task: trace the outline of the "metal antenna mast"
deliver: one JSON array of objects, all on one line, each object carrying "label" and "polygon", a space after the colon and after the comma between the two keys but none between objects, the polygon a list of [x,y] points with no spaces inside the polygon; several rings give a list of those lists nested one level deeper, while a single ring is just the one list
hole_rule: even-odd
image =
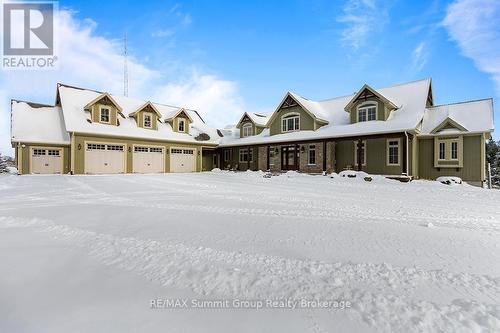
[{"label": "metal antenna mast", "polygon": [[128,72],[127,53],[127,34],[125,31],[124,38],[124,48],[123,52],[124,60],[124,70],[123,74],[124,86],[124,96],[128,96]]}]

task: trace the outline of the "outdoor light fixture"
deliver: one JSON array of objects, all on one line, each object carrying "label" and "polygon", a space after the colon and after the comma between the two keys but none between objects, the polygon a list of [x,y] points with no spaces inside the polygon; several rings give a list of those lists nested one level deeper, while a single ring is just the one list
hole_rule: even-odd
[{"label": "outdoor light fixture", "polygon": [[82,147],[81,144],[78,144],[78,150],[81,150]]},{"label": "outdoor light fixture", "polygon": [[131,151],[131,147],[129,145],[128,150],[129,154]]},{"label": "outdoor light fixture", "polygon": [[305,146],[301,146],[301,152],[304,153],[305,151]]},{"label": "outdoor light fixture", "polygon": [[275,148],[275,153],[278,153],[279,151],[278,147]]}]

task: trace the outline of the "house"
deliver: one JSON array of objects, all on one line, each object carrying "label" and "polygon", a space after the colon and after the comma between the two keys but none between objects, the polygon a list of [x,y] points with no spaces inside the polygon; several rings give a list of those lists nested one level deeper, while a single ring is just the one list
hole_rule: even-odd
[{"label": "house", "polygon": [[435,179],[440,176],[457,176],[472,184],[481,185],[485,179],[485,140],[490,139],[493,128],[493,99],[487,99],[443,105],[434,105],[431,78],[380,89],[375,89],[365,84],[355,94],[315,102],[291,92],[286,93],[272,114],[261,115],[245,113],[236,125],[236,135],[221,138],[216,154],[217,166],[224,169],[281,171],[294,170],[311,173],[337,172],[347,169],[360,170],[372,174],[395,176],[407,175],[414,178]]},{"label": "house", "polygon": [[220,137],[216,130],[208,126],[196,111],[183,108],[159,104],[66,85],[58,84],[54,106],[14,100],[11,101],[11,141],[14,148],[18,171],[22,174],[70,173],[77,174],[150,173],[175,172],[190,172],[208,170],[203,165],[211,166],[213,153]]},{"label": "house", "polygon": [[286,93],[274,111],[269,113],[244,112],[235,126],[218,130],[208,126],[196,111],[107,93],[58,84],[54,106],[12,100],[12,145],[15,149],[18,168],[21,174],[36,173],[61,173],[84,174],[182,172],[210,170],[215,167],[234,170],[262,170],[281,171],[294,170],[311,173],[334,172],[350,169],[395,177],[406,175],[418,179],[435,179],[440,176],[457,176],[472,184],[481,185],[485,179],[485,140],[489,139],[493,130],[493,99],[487,99],[442,105],[434,105],[431,78],[379,89],[375,89],[365,84],[354,94],[320,101],[311,101],[292,92]]}]

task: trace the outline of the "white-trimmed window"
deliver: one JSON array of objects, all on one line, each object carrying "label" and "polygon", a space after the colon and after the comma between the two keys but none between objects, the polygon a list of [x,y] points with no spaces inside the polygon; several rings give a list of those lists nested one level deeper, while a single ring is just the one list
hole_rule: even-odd
[{"label": "white-trimmed window", "polygon": [[252,162],[253,160],[253,149],[240,149],[239,152],[239,162]]},{"label": "white-trimmed window", "polygon": [[253,136],[253,127],[251,123],[247,123],[243,125],[242,129],[242,133],[243,137]]},{"label": "white-trimmed window", "polygon": [[389,165],[396,166],[400,164],[400,140],[398,139],[392,139],[387,141],[387,165]]},{"label": "white-trimmed window", "polygon": [[308,164],[311,165],[316,165],[316,149],[315,145],[309,145],[308,154]]},{"label": "white-trimmed window", "polygon": [[454,160],[458,160],[458,141],[451,141],[451,159]]},{"label": "white-trimmed window", "polygon": [[274,166],[275,156],[275,152],[274,147],[271,147],[269,151],[269,164],[270,166]]},{"label": "white-trimmed window", "polygon": [[369,121],[377,120],[377,105],[373,103],[369,104],[363,104],[358,107],[357,114],[358,122],[362,122]]},{"label": "white-trimmed window", "polygon": [[[366,166],[366,150],[367,152],[366,145],[366,140],[363,140],[361,146],[361,164],[362,166]],[[357,166],[358,164],[358,141],[354,141],[354,166]]]},{"label": "white-trimmed window", "polygon": [[178,132],[185,132],[185,119],[183,118],[179,118],[178,121]]},{"label": "white-trimmed window", "polygon": [[297,131],[300,129],[300,116],[297,112],[292,114],[287,114],[282,117],[282,132],[286,132]]},{"label": "white-trimmed window", "polygon": [[100,122],[105,123],[110,123],[110,109],[106,107],[100,107]]},{"label": "white-trimmed window", "polygon": [[439,160],[445,160],[446,158],[446,143],[444,142],[439,142]]},{"label": "white-trimmed window", "polygon": [[226,162],[230,161],[230,157],[231,151],[230,149],[225,149],[224,152],[224,161]]},{"label": "white-trimmed window", "polygon": [[147,128],[152,128],[152,114],[150,113],[144,113],[143,117],[144,123],[144,127]]}]

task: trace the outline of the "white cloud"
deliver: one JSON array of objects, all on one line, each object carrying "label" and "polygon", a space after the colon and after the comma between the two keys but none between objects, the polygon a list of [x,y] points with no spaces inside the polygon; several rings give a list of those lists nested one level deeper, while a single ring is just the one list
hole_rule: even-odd
[{"label": "white cloud", "polygon": [[348,0],[343,7],[343,15],[337,18],[337,21],[346,25],[346,28],[341,33],[341,39],[345,46],[352,47],[355,51],[364,46],[368,39],[373,33],[381,31],[388,21],[388,6],[384,3],[377,3],[376,0]]},{"label": "white cloud", "polygon": [[496,85],[498,93],[500,93],[500,29],[499,25],[500,9],[500,2],[497,0],[458,0],[448,6],[446,16],[442,23],[447,30],[452,40],[457,42],[463,54],[473,60],[478,69],[486,73],[490,74]]},{"label": "white cloud", "polygon": [[421,71],[427,62],[428,58],[428,53],[427,46],[426,42],[422,41],[416,47],[413,51],[412,54],[412,65],[413,69],[417,71]]},{"label": "white cloud", "polygon": [[[59,69],[54,71],[2,71],[0,78],[0,144],[0,152],[12,154],[10,146],[10,107],[8,98],[31,100],[37,102],[54,103],[56,83],[60,82],[78,86],[121,94],[123,90],[123,65],[121,40],[113,40],[97,35],[95,31],[96,23],[90,20],[77,21],[73,12],[61,10],[57,19],[58,33],[58,47]],[[207,122],[215,126],[221,126],[238,117],[234,115],[243,109],[236,83],[221,79],[215,75],[209,75],[190,69],[186,72],[175,75],[185,78],[176,82],[165,79],[166,75],[154,68],[146,66],[133,57],[129,57],[128,63],[129,75],[129,91],[131,96],[182,106],[186,106],[197,109]]]}]

